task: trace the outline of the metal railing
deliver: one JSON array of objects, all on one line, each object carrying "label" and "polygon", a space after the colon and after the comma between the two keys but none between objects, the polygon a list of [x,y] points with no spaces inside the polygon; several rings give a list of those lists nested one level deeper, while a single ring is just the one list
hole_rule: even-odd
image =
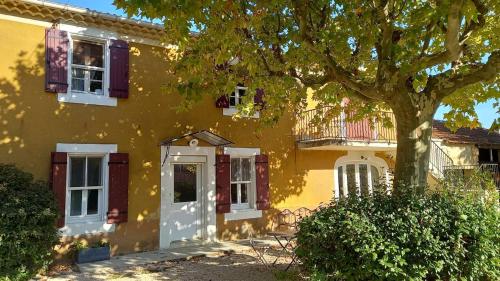
[{"label": "metal railing", "polygon": [[438,178],[442,178],[444,175],[445,169],[454,165],[453,161],[451,158],[435,141],[431,140],[431,149],[429,163],[431,172]]},{"label": "metal railing", "polygon": [[300,113],[297,119],[297,123],[295,129],[295,134],[297,142],[309,142],[326,140],[330,140],[338,143],[349,141],[374,142],[379,142],[396,143],[396,137],[395,118],[393,112],[383,111],[379,112],[381,119],[390,120],[393,125],[392,127],[387,127],[380,121],[375,118],[372,120],[367,119],[357,120],[353,118],[354,114],[340,113],[332,107],[324,107],[322,108],[312,109]]},{"label": "metal railing", "polygon": [[492,177],[492,179],[498,189],[500,189],[500,173],[499,164],[495,163],[482,163],[477,165],[455,165],[444,167],[444,174],[449,177],[468,177],[474,172],[480,171],[486,174],[490,174]]}]

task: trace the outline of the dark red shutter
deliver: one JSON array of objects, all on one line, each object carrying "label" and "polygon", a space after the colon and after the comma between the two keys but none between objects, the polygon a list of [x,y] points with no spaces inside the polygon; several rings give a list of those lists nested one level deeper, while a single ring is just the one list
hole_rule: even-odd
[{"label": "dark red shutter", "polygon": [[219,108],[229,108],[229,99],[227,95],[222,95],[224,96],[219,97],[216,102],[216,107]]},{"label": "dark red shutter", "polygon": [[45,71],[45,90],[49,92],[60,93],[66,93],[68,88],[68,53],[69,39],[66,31],[62,31],[54,28],[49,28],[45,30],[45,54],[46,58]]},{"label": "dark red shutter", "polygon": [[270,208],[269,191],[269,172],[268,155],[256,155],[255,158],[256,180],[256,193],[257,197],[256,204],[257,210],[266,210]]},{"label": "dark red shutter", "polygon": [[110,78],[109,97],[128,98],[129,90],[129,47],[127,42],[122,40],[111,40],[110,49]]},{"label": "dark red shutter", "polygon": [[127,153],[111,153],[109,156],[109,185],[107,223],[118,223],[127,222],[128,214],[128,194],[129,172],[129,158]]},{"label": "dark red shutter", "polygon": [[264,99],[264,90],[259,88],[260,89],[256,89],[256,93],[254,97],[254,104],[261,107],[259,108],[262,109],[264,107],[265,103],[263,97]]},{"label": "dark red shutter", "polygon": [[60,215],[57,221],[57,227],[63,227],[65,223],[65,213],[66,191],[66,186],[67,164],[67,153],[63,152],[52,152],[51,157],[51,174],[49,180],[53,191],[55,195]]},{"label": "dark red shutter", "polygon": [[216,155],[216,213],[226,213],[230,212],[231,201],[230,200],[230,184],[230,155]]}]

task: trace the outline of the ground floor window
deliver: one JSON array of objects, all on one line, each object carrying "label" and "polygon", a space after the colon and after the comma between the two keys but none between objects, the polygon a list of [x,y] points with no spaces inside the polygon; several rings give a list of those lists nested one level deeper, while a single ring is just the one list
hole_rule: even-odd
[{"label": "ground floor window", "polygon": [[346,156],[338,160],[335,166],[335,198],[341,198],[346,197],[351,194],[364,195],[369,195],[378,189],[387,188],[387,184],[388,170],[387,165],[384,160],[376,157],[359,157],[362,158],[371,158],[371,160],[357,160],[356,157],[350,157]]},{"label": "ground floor window", "polygon": [[249,198],[250,189],[252,182],[252,163],[251,158],[247,157],[239,157],[235,158],[231,158],[231,199],[232,209],[250,209]]},{"label": "ground floor window", "polygon": [[104,179],[103,181],[104,167],[103,163],[104,156],[100,155],[85,156],[81,155],[69,155],[69,161],[68,186],[67,188],[69,201],[67,213],[69,214],[69,222],[86,221],[97,221],[102,220],[103,214],[103,207]]}]

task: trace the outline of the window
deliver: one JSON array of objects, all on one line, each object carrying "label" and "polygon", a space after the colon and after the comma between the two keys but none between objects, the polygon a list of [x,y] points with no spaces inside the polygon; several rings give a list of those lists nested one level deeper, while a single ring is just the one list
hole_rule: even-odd
[{"label": "window", "polygon": [[334,194],[335,198],[343,198],[353,194],[363,196],[370,195],[374,192],[387,192],[390,188],[390,172],[386,161],[379,157],[375,156],[375,152],[348,151],[348,154],[337,159],[334,169]]},{"label": "window", "polygon": [[104,65],[105,60],[104,57],[104,44],[94,42],[79,40],[73,40],[73,46],[71,70],[71,91],[76,92],[99,95],[104,95],[104,74],[105,70]]},{"label": "window", "polygon": [[380,175],[381,173],[378,167],[369,163],[348,163],[350,164],[340,165],[337,168],[337,181],[339,189],[338,197],[345,197],[346,195],[353,194],[363,195],[364,196],[372,194],[374,188],[378,188],[380,184],[382,179]]},{"label": "window", "polygon": [[250,195],[250,189],[252,185],[252,164],[251,158],[245,158],[231,158],[231,199],[232,209],[250,209],[249,199]]},{"label": "window", "polygon": [[191,202],[197,201],[197,173],[199,165],[195,164],[174,164],[174,203]]},{"label": "window", "polygon": [[234,92],[233,91],[229,97],[229,106],[231,107],[235,107],[240,104],[242,103],[243,98],[246,94],[247,87],[237,86]]},{"label": "window", "polygon": [[75,155],[69,157],[68,190],[69,200],[69,204],[67,213],[69,214],[68,220],[73,222],[78,221],[98,221],[103,219],[103,211],[104,173],[103,156],[85,156]]}]

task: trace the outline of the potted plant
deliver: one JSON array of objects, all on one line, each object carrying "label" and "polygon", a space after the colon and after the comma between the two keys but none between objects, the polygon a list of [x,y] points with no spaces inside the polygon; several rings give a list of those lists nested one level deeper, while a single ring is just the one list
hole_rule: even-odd
[{"label": "potted plant", "polygon": [[85,245],[79,241],[75,244],[76,252],[76,263],[80,264],[83,263],[93,262],[97,261],[108,260],[110,259],[110,248],[108,242],[100,241],[89,245]]}]

